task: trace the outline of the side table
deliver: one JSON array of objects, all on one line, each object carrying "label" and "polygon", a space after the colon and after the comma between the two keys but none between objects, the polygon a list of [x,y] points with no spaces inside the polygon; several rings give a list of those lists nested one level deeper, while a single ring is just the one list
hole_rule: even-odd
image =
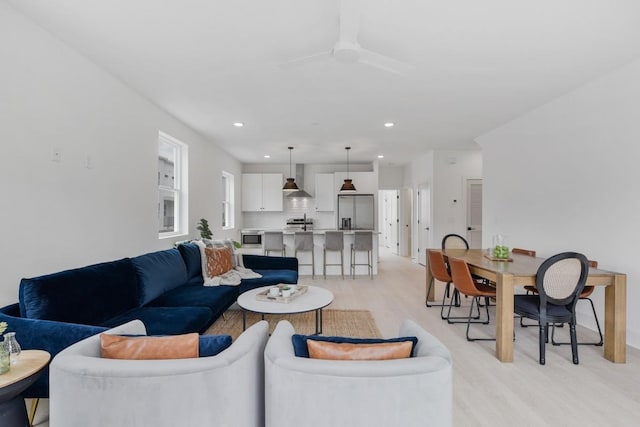
[{"label": "side table", "polygon": [[23,399],[20,394],[27,388],[36,381],[50,360],[50,354],[42,350],[23,350],[18,361],[11,365],[10,371],[4,374],[0,375],[0,426],[7,427],[29,427],[29,421],[25,404]]}]

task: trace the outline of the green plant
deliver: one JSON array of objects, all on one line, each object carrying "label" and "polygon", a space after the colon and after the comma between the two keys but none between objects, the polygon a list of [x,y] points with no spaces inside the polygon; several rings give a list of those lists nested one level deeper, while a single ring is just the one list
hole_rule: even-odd
[{"label": "green plant", "polygon": [[0,322],[0,336],[5,332],[8,326],[9,325],[5,322]]},{"label": "green plant", "polygon": [[241,248],[241,243],[235,240],[232,240],[234,247],[237,249]]},{"label": "green plant", "polygon": [[201,218],[198,224],[197,230],[199,230],[201,238],[206,239],[211,239],[213,235],[209,227],[207,219]]}]

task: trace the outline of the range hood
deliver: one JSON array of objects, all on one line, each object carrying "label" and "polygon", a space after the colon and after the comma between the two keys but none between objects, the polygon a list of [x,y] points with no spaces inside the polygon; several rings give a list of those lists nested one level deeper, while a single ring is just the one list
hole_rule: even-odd
[{"label": "range hood", "polygon": [[286,196],[289,198],[311,198],[312,196],[304,190],[304,164],[296,164],[295,180],[298,186],[299,190],[291,192]]}]

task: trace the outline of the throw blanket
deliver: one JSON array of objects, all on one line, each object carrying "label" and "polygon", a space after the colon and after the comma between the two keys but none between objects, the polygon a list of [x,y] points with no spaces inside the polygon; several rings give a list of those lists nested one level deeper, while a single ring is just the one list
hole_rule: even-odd
[{"label": "throw blanket", "polygon": [[263,276],[250,269],[238,266],[236,268],[229,271],[219,276],[205,278],[204,285],[209,286],[228,285],[235,286],[240,285],[242,279],[260,278]]},{"label": "throw blanket", "polygon": [[[207,256],[205,252],[206,245],[201,241],[194,241],[200,249],[201,257],[201,269],[205,286],[211,286],[226,285],[235,286],[240,285],[242,279],[261,278],[262,275],[242,266],[242,255],[233,253],[234,259],[237,255],[235,268],[219,276],[211,277],[208,276],[207,261],[206,263]],[[234,247],[229,247],[232,252]]]}]

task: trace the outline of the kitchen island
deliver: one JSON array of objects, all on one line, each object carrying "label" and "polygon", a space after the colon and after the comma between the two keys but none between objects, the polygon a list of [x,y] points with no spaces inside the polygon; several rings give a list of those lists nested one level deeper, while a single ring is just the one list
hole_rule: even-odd
[{"label": "kitchen island", "polygon": [[[312,229],[314,237],[315,275],[322,277],[323,271],[323,248],[326,231],[334,231],[337,229]],[[346,278],[350,275],[350,249],[354,239],[354,230],[344,230],[344,249],[343,254],[344,272]],[[283,235],[286,252],[286,256],[294,257],[294,235],[296,230],[290,229],[265,229],[260,232],[271,231],[282,231]],[[379,232],[374,230],[373,233],[373,249],[372,253],[373,275],[377,274],[378,252],[378,238]],[[311,252],[300,252],[296,255],[301,264],[311,264]],[[329,251],[327,254],[327,264],[333,264],[339,263],[339,252]],[[327,265],[327,276],[340,276],[340,265]],[[243,248],[239,250],[242,253],[253,254],[263,254],[262,248]],[[301,265],[299,269],[299,275],[311,275],[311,265]],[[356,263],[366,263],[366,252],[356,252]],[[368,275],[367,266],[356,266],[356,276],[360,275],[364,276]]]}]

